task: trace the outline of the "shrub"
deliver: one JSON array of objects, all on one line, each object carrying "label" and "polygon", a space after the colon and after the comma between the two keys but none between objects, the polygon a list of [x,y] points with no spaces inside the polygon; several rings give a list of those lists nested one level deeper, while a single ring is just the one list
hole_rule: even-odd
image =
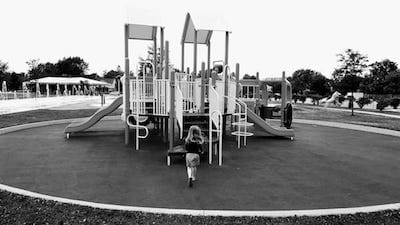
[{"label": "shrub", "polygon": [[298,99],[299,101],[299,96],[297,95],[293,95],[293,99],[294,103],[297,103]]},{"label": "shrub", "polygon": [[344,96],[339,96],[338,100],[341,105],[344,101],[345,99],[345,97]]},{"label": "shrub", "polygon": [[301,95],[300,97],[299,95],[299,99],[304,105],[304,103],[306,100],[306,96],[305,95]]},{"label": "shrub", "polygon": [[378,108],[381,112],[385,107],[389,106],[389,101],[385,99],[380,99],[382,100],[378,100],[377,105],[377,110]]},{"label": "shrub", "polygon": [[318,106],[319,104],[319,100],[323,98],[321,97],[323,96],[316,94],[308,96],[313,99],[312,100],[312,101],[315,106],[315,102]]},{"label": "shrub", "polygon": [[372,102],[371,99],[364,97],[360,97],[362,98],[359,98],[356,102],[359,106],[361,109],[366,105],[370,104]]},{"label": "shrub", "polygon": [[391,105],[394,109],[398,109],[397,108],[400,104],[400,99],[398,98],[394,98],[390,99],[390,103],[389,101],[390,107]]}]

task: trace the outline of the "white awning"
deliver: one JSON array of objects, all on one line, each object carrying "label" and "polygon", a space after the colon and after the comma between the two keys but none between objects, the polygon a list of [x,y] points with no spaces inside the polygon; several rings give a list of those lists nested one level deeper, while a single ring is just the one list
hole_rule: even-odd
[{"label": "white awning", "polygon": [[53,84],[66,85],[64,84],[71,85],[80,85],[82,82],[89,85],[94,86],[110,86],[112,85],[106,82],[80,77],[45,77],[43,78],[42,78],[34,80],[30,80],[29,83],[46,84]]}]

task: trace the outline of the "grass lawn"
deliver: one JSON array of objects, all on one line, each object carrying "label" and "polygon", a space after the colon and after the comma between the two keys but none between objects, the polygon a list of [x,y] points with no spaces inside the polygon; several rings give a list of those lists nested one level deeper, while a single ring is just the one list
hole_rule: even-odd
[{"label": "grass lawn", "polygon": [[327,109],[323,107],[296,104],[294,108],[294,118],[297,119],[323,120],[324,121],[338,122],[355,124],[383,128],[400,131],[400,119],[393,118],[366,114],[354,112],[354,116],[351,116],[351,111],[335,111]]},{"label": "grass lawn", "polygon": [[[147,213],[104,210],[68,204],[63,204],[19,195],[3,191],[0,191],[0,224],[283,224],[396,224],[400,224],[400,210],[375,212],[377,213],[334,216],[306,217],[271,218],[257,217],[210,217],[169,215],[151,214]],[[337,112],[327,111],[320,108],[296,107],[295,112],[295,118],[324,120],[367,125],[387,128],[396,130],[400,130],[400,121],[392,118],[388,118],[357,114],[352,118],[348,112]],[[71,118],[86,117],[91,115],[97,110],[93,109],[85,110],[38,110],[4,115],[0,115],[0,127],[6,127],[15,125],[41,121]],[[119,111],[113,113],[116,115],[120,113]]]}]

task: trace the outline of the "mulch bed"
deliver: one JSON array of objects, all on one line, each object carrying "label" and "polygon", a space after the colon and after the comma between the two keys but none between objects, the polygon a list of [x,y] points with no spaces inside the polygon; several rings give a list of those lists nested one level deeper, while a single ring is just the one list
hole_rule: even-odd
[{"label": "mulch bed", "polygon": [[[213,217],[191,216],[169,215],[132,212],[99,209],[38,199],[20,195],[4,191],[0,191],[0,224],[89,224],[184,224],[282,224],[385,224],[400,224],[400,210],[384,211],[372,213],[363,213],[351,215],[322,216],[318,217],[295,217],[277,218],[255,217]],[[49,120],[84,117],[92,115],[97,109],[88,109],[86,110],[38,110],[27,112],[17,113],[0,116],[0,128],[22,124]],[[117,116],[121,111],[113,112]]]},{"label": "mulch bed", "polygon": [[300,217],[275,218],[257,217],[212,217],[194,216],[168,215],[147,213],[106,210],[61,203],[28,197],[3,191],[0,191],[0,224],[100,224],[201,224],[297,224],[400,224],[400,211],[384,211],[375,213],[346,215],[311,217],[304,216]]}]

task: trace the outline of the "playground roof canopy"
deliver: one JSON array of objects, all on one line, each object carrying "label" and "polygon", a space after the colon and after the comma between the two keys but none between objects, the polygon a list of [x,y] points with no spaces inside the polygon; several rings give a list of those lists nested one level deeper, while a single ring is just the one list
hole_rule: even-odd
[{"label": "playground roof canopy", "polygon": [[195,30],[198,32],[197,37],[197,44],[209,44],[213,31],[231,32],[226,23],[219,18],[215,18],[209,15],[205,16],[196,15],[194,16],[189,13],[187,13],[184,26],[181,43],[194,43]]},{"label": "playground roof canopy", "polygon": [[151,25],[135,24],[128,24],[129,28],[128,38],[130,39],[143,40],[154,40],[156,36],[157,32],[157,28],[158,26]]},{"label": "playground roof canopy", "polygon": [[95,80],[81,77],[45,77],[43,78],[42,78],[34,80],[30,80],[29,83],[48,84],[53,84],[66,85],[64,84],[71,85],[80,85],[82,82],[89,85],[94,86],[110,86],[110,84],[109,83]]}]

